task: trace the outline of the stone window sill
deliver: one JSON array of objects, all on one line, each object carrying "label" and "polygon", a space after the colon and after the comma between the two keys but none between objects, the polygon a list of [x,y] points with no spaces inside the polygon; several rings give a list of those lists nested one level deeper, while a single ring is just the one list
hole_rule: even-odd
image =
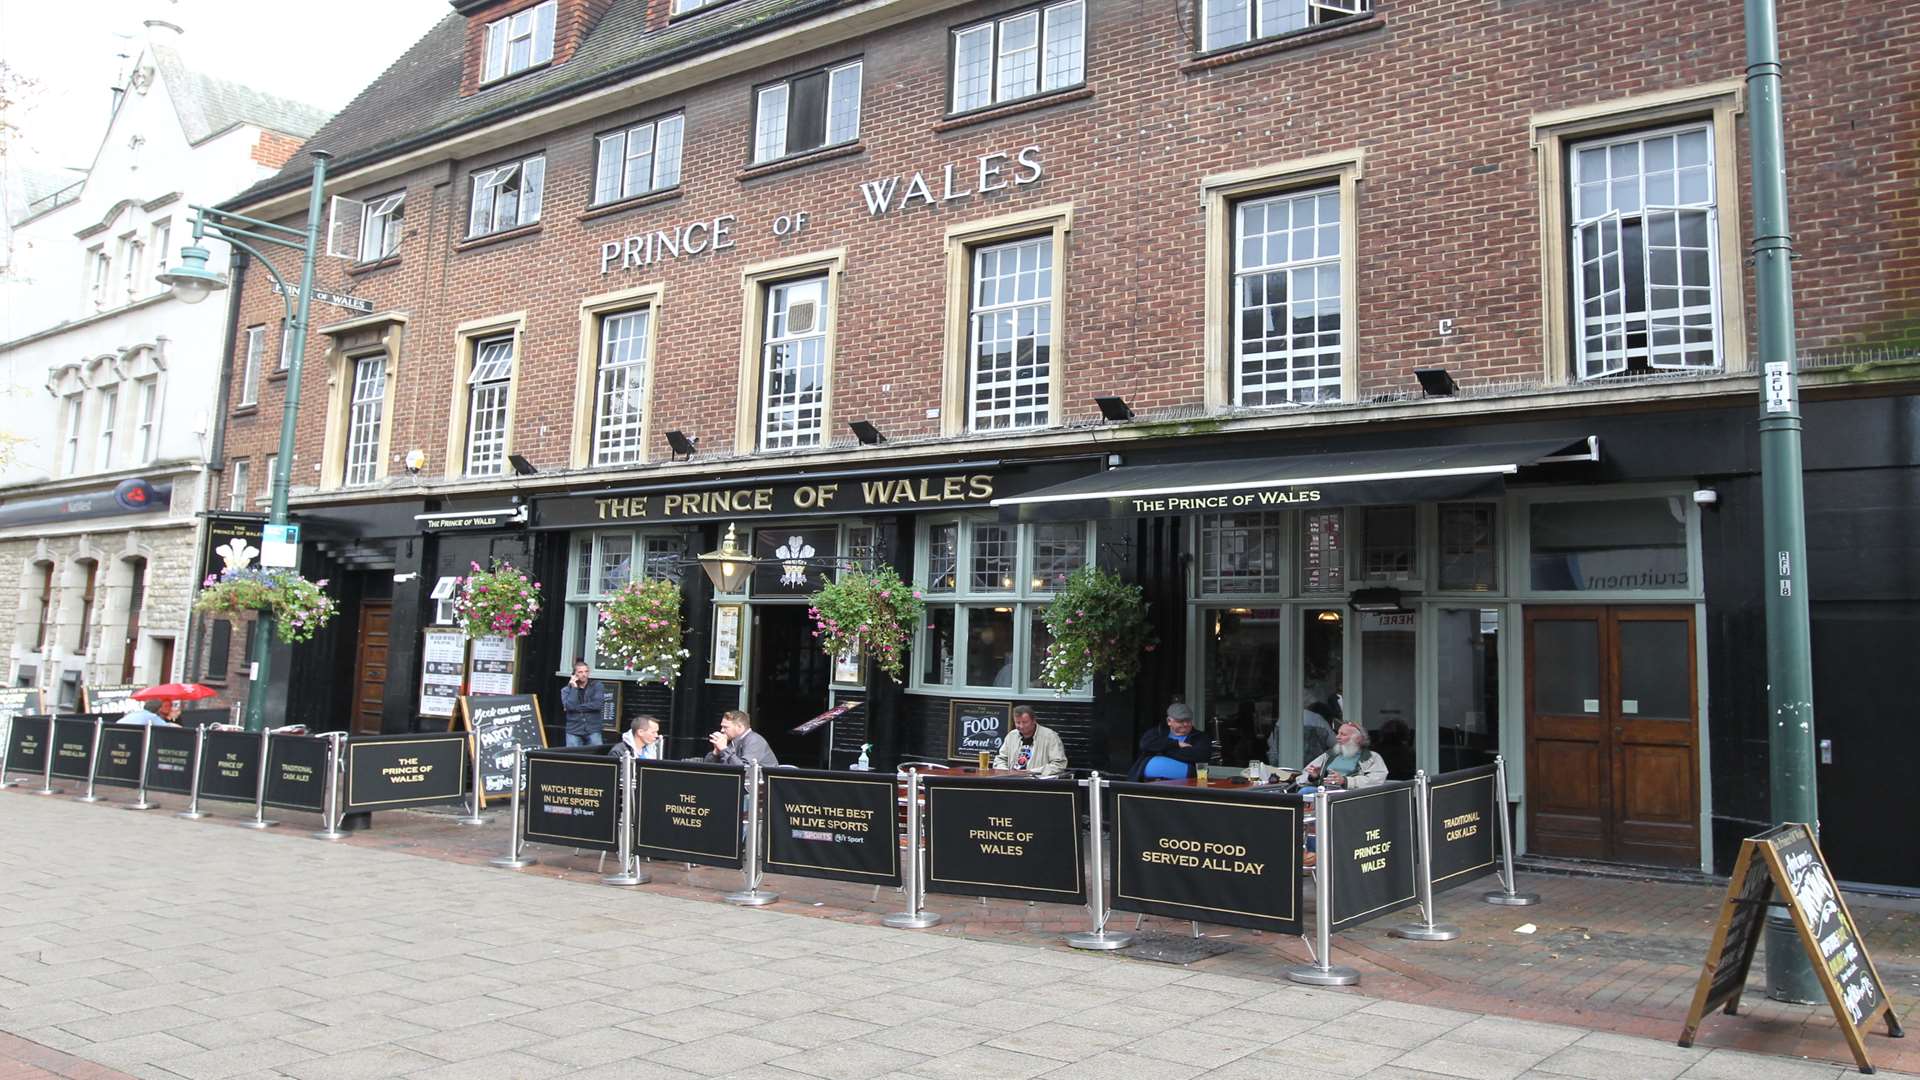
[{"label": "stone window sill", "polygon": [[229,415],[234,418],[241,418],[253,416],[259,414],[259,407],[257,403],[235,407]]},{"label": "stone window sill", "polygon": [[743,183],[761,177],[804,167],[823,162],[836,160],[862,154],[866,151],[863,141],[849,143],[807,152],[748,167],[738,172],[737,179]]},{"label": "stone window sill", "polygon": [[933,129],[937,134],[991,122],[1008,117],[1041,110],[1055,106],[1090,99],[1093,95],[1092,88],[1084,85],[958,114],[949,114],[935,123]]},{"label": "stone window sill", "polygon": [[465,252],[516,239],[537,234],[541,231],[542,223],[536,222],[531,224],[467,239],[455,244],[454,251]]},{"label": "stone window sill", "polygon": [[677,187],[649,193],[599,205],[590,208],[578,216],[579,221],[586,222],[606,217],[614,216],[633,210],[676,200],[682,196],[683,188]]},{"label": "stone window sill", "polygon": [[1194,55],[1180,65],[1181,72],[1187,74],[1202,72],[1244,61],[1310,47],[1330,41],[1368,33],[1386,26],[1385,16],[1377,11],[1270,39],[1263,39]]}]

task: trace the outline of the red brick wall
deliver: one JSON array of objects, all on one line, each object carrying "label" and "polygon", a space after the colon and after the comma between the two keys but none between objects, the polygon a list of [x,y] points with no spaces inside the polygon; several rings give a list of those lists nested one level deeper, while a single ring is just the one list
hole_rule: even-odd
[{"label": "red brick wall", "polygon": [[[1204,176],[1363,146],[1367,156],[1357,204],[1359,397],[1412,388],[1411,368],[1444,365],[1462,381],[1539,377],[1543,369],[1536,173],[1528,123],[1532,114],[1741,76],[1744,60],[1740,7],[1659,0],[1381,0],[1382,28],[1243,62],[1187,71],[1192,11],[1172,4],[1134,0],[1091,4],[1088,98],[945,132],[947,28],[1002,8],[980,4],[524,143],[548,155],[544,221],[536,234],[462,252],[468,172],[515,151],[454,163],[452,184],[414,177],[399,264],[339,283],[411,318],[399,370],[392,452],[426,449],[429,475],[442,474],[456,323],[510,311],[528,312],[512,447],[546,472],[568,466],[581,298],[625,286],[665,281],[652,407],[658,461],[668,427],[699,435],[710,452],[732,444],[743,265],[780,256],[845,246],[832,409],[839,439],[847,419],[867,417],[893,438],[937,432],[944,316],[944,232],[949,225],[1054,203],[1074,203],[1064,311],[1055,324],[1065,351],[1065,416],[1093,417],[1095,394],[1122,394],[1137,410],[1202,402]],[[1853,10],[1842,20],[1809,0],[1784,0],[1782,26],[1800,342],[1807,349],[1885,336],[1920,312],[1920,1],[1902,0]],[[866,58],[862,153],[744,180],[753,83],[862,52]],[[587,221],[594,132],[684,106],[687,118],[683,192],[666,201]],[[862,180],[923,170],[936,185],[942,165],[1037,145],[1047,177],[1020,189],[871,219],[858,192]],[[737,248],[601,276],[600,242],[732,213]],[[230,453],[261,457],[277,429],[281,384],[266,385],[258,414],[232,421]],[[307,376],[296,487],[314,483],[326,377],[316,363]],[[257,276],[248,280],[241,324],[277,321],[280,302]],[[778,240],[768,225],[791,210],[809,213],[806,231]],[[1740,146],[1717,149],[1740,160],[1744,201],[1747,148],[1743,120]],[[1455,319],[1454,336],[1436,336],[1439,318]]]},{"label": "red brick wall", "polygon": [[253,160],[271,170],[277,170],[293,157],[303,143],[301,139],[274,131],[262,130],[259,138],[250,154]]}]

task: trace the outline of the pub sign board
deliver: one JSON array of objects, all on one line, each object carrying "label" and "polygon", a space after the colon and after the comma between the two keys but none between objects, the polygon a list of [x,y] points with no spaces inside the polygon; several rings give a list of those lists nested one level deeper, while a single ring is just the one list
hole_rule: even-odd
[{"label": "pub sign board", "polygon": [[1114,909],[1298,935],[1303,928],[1300,862],[1303,804],[1301,796],[1128,783],[1112,785],[1114,812],[1113,905]]},{"label": "pub sign board", "polygon": [[1432,888],[1437,893],[1496,872],[1494,837],[1497,828],[1496,785],[1497,766],[1491,764],[1442,774],[1430,780],[1430,837]]},{"label": "pub sign board", "polygon": [[25,715],[37,714],[43,711],[41,689],[32,687],[0,688],[0,720]]},{"label": "pub sign board", "polygon": [[764,772],[765,802],[762,813],[765,828],[764,865],[771,872],[871,884],[898,885],[901,880],[897,781],[893,775],[871,776],[853,773],[780,769]]},{"label": "pub sign board", "polygon": [[467,790],[467,735],[456,732],[382,736],[352,736],[346,742],[347,791],[344,810],[349,813],[461,801]]},{"label": "pub sign board", "polygon": [[120,714],[140,708],[140,703],[132,701],[131,695],[141,687],[131,684],[118,684],[98,686],[82,685],[81,707],[83,712],[98,714]]},{"label": "pub sign board", "polygon": [[946,778],[930,775],[923,777],[928,847],[927,889],[938,892],[1079,904],[1087,902],[1080,821],[1084,798],[1078,784],[1065,780],[1028,779]]},{"label": "pub sign board", "polygon": [[590,756],[556,751],[531,752],[526,756],[525,837],[535,841],[605,851],[617,851],[619,834],[620,767],[618,760],[594,750]]},{"label": "pub sign board", "polygon": [[146,766],[146,787],[151,791],[190,795],[195,766],[197,732],[193,729],[155,725],[150,727],[150,743]]},{"label": "pub sign board", "polygon": [[201,798],[252,803],[257,798],[262,745],[259,735],[245,732],[207,731],[205,738],[200,766],[200,794]]},{"label": "pub sign board", "polygon": [[688,762],[660,762],[636,761],[636,853],[643,857],[738,869],[742,867],[745,767]]},{"label": "pub sign board", "polygon": [[44,770],[46,749],[51,735],[52,716],[23,715],[14,717],[9,724],[6,770],[41,774]]},{"label": "pub sign board", "polygon": [[148,726],[110,723],[103,726],[95,775],[96,783],[135,788],[139,785],[144,764],[143,749]]},{"label": "pub sign board", "polygon": [[270,735],[268,743],[266,784],[264,798],[265,805],[283,809],[319,813],[324,812],[326,787],[330,779],[328,772],[328,739],[311,735]]},{"label": "pub sign board", "polygon": [[1416,899],[1414,859],[1416,855],[1412,782],[1391,782],[1378,786],[1330,796],[1325,818],[1317,824],[1320,866],[1330,873],[1331,900],[1328,926],[1334,930],[1353,926],[1406,907]]},{"label": "pub sign board", "polygon": [[515,750],[544,750],[547,745],[537,697],[529,694],[473,695],[460,698],[460,720],[474,734],[477,745],[476,773],[481,807],[489,800],[510,796],[518,782],[514,769]]},{"label": "pub sign board", "polygon": [[84,780],[88,777],[92,763],[95,716],[58,717],[53,724],[53,749],[55,757],[51,775],[67,778]]},{"label": "pub sign board", "polygon": [[947,755],[950,760],[977,763],[979,752],[998,753],[1011,727],[1011,704],[1004,702],[954,700],[949,703],[949,725]]}]

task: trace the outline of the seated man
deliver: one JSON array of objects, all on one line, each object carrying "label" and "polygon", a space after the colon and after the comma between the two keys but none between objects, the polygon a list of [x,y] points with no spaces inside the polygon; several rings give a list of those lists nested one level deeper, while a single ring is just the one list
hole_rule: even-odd
[{"label": "seated man", "polygon": [[729,710],[722,715],[720,730],[707,736],[713,749],[701,759],[711,763],[734,765],[743,765],[749,762],[758,762],[763,769],[779,767],[779,761],[764,738],[752,730],[750,714],[739,710]]},{"label": "seated man", "polygon": [[1369,749],[1367,732],[1357,724],[1343,723],[1338,730],[1334,749],[1315,758],[1306,766],[1303,779],[1308,784],[1323,784],[1330,788],[1365,788],[1380,784],[1388,780],[1388,769],[1383,758]]},{"label": "seated man", "polygon": [[1182,702],[1177,701],[1167,706],[1165,727],[1152,727],[1139,740],[1139,754],[1128,773],[1128,780],[1191,779],[1195,774],[1195,764],[1211,762],[1213,748],[1210,736],[1205,732],[1195,730],[1190,708]]},{"label": "seated man", "polygon": [[177,716],[180,710],[177,703],[155,699],[145,702],[143,708],[123,713],[115,723],[131,725],[176,727],[180,726],[171,719]]},{"label": "seated man", "polygon": [[1036,777],[1049,778],[1064,775],[1069,765],[1062,741],[1054,731],[1037,723],[1032,707],[1022,704],[1012,710],[1013,731],[1008,734],[993,761],[994,769],[1027,771]]},{"label": "seated man", "polygon": [[644,760],[661,760],[664,745],[660,737],[660,721],[651,715],[640,715],[633,718],[629,730],[608,750],[608,756],[619,757],[628,756]]}]

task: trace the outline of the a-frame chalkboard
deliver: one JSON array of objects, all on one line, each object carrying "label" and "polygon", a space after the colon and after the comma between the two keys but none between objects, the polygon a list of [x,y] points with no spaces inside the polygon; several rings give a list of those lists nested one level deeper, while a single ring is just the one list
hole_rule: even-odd
[{"label": "a-frame chalkboard", "polygon": [[517,749],[538,750],[547,745],[537,697],[530,695],[474,695],[459,697],[458,721],[474,734],[477,750],[475,765],[475,791],[483,808],[491,798],[508,798],[521,781],[514,768],[514,753]]},{"label": "a-frame chalkboard", "polygon": [[1690,1047],[1705,1016],[1718,1008],[1736,1015],[1756,947],[1764,930],[1766,907],[1783,902],[1790,911],[1803,946],[1861,1073],[1874,1073],[1864,1040],[1865,1030],[1884,1015],[1889,1037],[1902,1037],[1904,1033],[1886,991],[1810,827],[1789,822],[1743,841],[1679,1045]]}]

